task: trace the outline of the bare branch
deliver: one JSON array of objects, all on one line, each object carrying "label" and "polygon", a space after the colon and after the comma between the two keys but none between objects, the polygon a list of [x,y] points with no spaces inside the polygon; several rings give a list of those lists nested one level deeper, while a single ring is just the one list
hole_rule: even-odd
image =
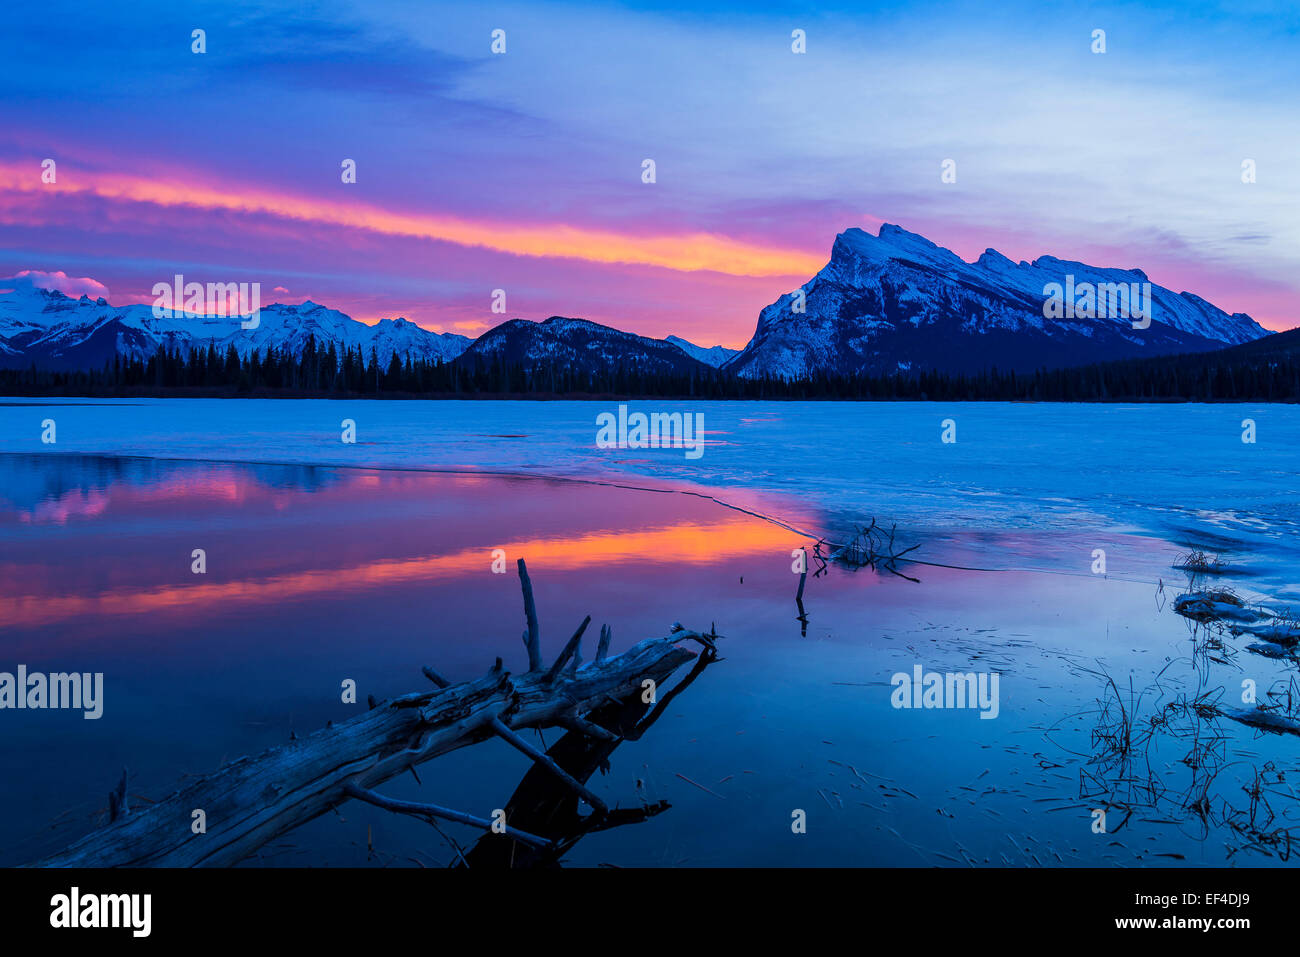
[{"label": "bare branch", "polygon": [[[487,830],[493,830],[493,821],[433,804],[411,802],[387,797],[369,789],[361,788],[353,784],[347,784],[343,790],[348,796],[392,812],[426,819],[438,818]],[[549,848],[553,841],[504,825],[504,830],[499,833],[538,848]]]}]

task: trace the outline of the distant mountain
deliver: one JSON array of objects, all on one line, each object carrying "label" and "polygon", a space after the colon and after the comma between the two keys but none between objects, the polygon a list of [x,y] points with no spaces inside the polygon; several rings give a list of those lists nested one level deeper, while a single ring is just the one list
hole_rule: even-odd
[{"label": "distant mountain", "polygon": [[721,366],[732,357],[738,354],[740,350],[730,349],[717,345],[710,347],[704,347],[700,346],[674,335],[666,336],[664,341],[673,344],[692,357],[699,361],[716,368]]},{"label": "distant mountain", "polygon": [[463,366],[489,367],[497,363],[533,368],[546,365],[586,372],[607,373],[624,370],[642,375],[678,375],[706,371],[706,364],[693,358],[677,345],[625,332],[583,319],[552,317],[540,322],[518,319],[509,320],[484,333],[455,360]]},{"label": "distant mountain", "polygon": [[[1275,363],[1283,360],[1300,361],[1300,327],[1282,332],[1272,333],[1253,341],[1217,351],[1204,357],[1208,360],[1218,359],[1225,363],[1242,362],[1256,362],[1262,364]],[[1159,360],[1164,364],[1169,364],[1167,360]]]},{"label": "distant mountain", "polygon": [[1114,361],[1074,370],[1084,382],[1101,381],[1107,383],[1106,398],[1142,398],[1207,400],[1300,401],[1300,328],[1284,332],[1270,334],[1253,341],[1207,352]]},{"label": "distant mountain", "polygon": [[52,370],[99,368],[116,356],[146,359],[164,345],[171,349],[207,348],[210,342],[223,354],[231,344],[243,358],[255,349],[263,352],[270,346],[299,355],[310,336],[322,349],[333,343],[337,351],[360,348],[368,360],[373,349],[386,365],[394,351],[403,356],[450,362],[470,344],[468,336],[428,331],[403,318],[385,319],[371,326],[309,300],[299,305],[273,304],[260,308],[258,328],[242,330],[239,319],[184,314],[168,318],[154,317],[152,305],[111,306],[105,299],[71,298],[59,292],[25,286],[21,281],[0,279],[0,367],[17,368],[33,365]]},{"label": "distant mountain", "polygon": [[[679,337],[654,340],[581,319],[552,317],[542,322],[510,319],[471,342],[466,336],[430,332],[400,317],[368,325],[314,302],[264,305],[257,329],[242,329],[239,320],[186,314],[158,319],[149,305],[112,306],[106,301],[34,288],[28,279],[0,279],[0,368],[100,369],[115,356],[148,359],[162,346],[179,350],[234,347],[241,357],[272,347],[298,356],[310,337],[322,348],[360,350],[368,361],[373,350],[384,367],[393,354],[431,361],[460,362],[462,367],[543,365],[577,374],[697,375],[719,368],[725,376],[795,378],[823,375],[880,376],[931,371],[956,374],[1075,367],[1128,358],[1204,352],[1254,341],[1268,333],[1246,314],[1227,314],[1193,293],[1176,293],[1150,282],[1141,270],[1102,268],[1047,256],[1016,264],[990,248],[972,264],[928,240],[894,225],[884,225],[876,236],[851,228],[836,237],[828,264],[799,289],[784,295],[760,312],[754,337],[740,353],[718,346],[704,348]],[[1118,304],[1121,289],[1132,312],[1150,316],[1146,328],[1134,328],[1134,315],[1107,315],[1107,302]],[[1083,291],[1090,290],[1101,317],[1091,317],[1081,310]]]},{"label": "distant mountain", "polygon": [[1101,268],[1048,256],[1016,264],[991,248],[972,263],[918,235],[893,225],[883,225],[876,237],[854,227],[837,236],[828,265],[799,290],[784,295],[760,313],[754,337],[745,349],[722,367],[740,376],[793,378],[820,373],[887,375],[899,371],[977,372],[992,367],[1016,371],[1081,365],[1124,357],[1205,351],[1260,338],[1268,333],[1246,314],[1229,315],[1198,296],[1150,284],[1150,326],[1135,330],[1130,318],[1047,317],[1045,309],[1050,284],[1079,289],[1106,284],[1149,284],[1143,271]]},{"label": "distant mountain", "polygon": [[915,400],[962,401],[975,400],[1073,402],[1300,402],[1300,329],[1267,335],[1249,342],[1211,351],[1123,359],[1024,374],[1005,371],[983,372],[976,376],[936,373],[923,378],[853,379],[858,388],[846,390],[853,397]]}]

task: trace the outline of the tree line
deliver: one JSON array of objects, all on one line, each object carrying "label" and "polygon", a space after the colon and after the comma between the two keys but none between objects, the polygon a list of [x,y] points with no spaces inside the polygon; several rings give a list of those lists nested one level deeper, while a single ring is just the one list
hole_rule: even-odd
[{"label": "tree line", "polygon": [[97,370],[55,371],[37,368],[0,370],[0,391],[10,395],[147,396],[238,396],[427,398],[601,396],[721,399],[785,399],[1001,401],[1300,401],[1300,353],[1237,350],[1146,359],[1121,360],[1081,367],[1026,372],[992,369],[971,375],[924,371],[875,376],[822,373],[792,380],[771,377],[741,378],[702,366],[690,372],[656,373],[625,366],[602,369],[577,369],[552,363],[448,362],[395,354],[384,364],[373,349],[368,357],[359,348],[339,350],[332,342],[322,347],[310,338],[300,353],[269,347],[241,356],[232,345],[222,353],[214,348],[161,349],[149,358],[116,357]]}]

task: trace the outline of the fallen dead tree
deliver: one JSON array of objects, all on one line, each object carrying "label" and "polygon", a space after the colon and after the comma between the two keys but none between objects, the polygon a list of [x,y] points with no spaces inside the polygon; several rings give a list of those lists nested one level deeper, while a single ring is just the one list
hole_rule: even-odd
[{"label": "fallen dead tree", "polygon": [[[495,737],[504,739],[603,816],[610,813],[599,797],[517,733],[522,729],[560,726],[605,741],[618,737],[588,718],[592,711],[642,689],[647,681],[661,682],[697,654],[679,645],[688,639],[713,652],[717,636],[676,628],[667,637],[644,640],[618,655],[608,656],[612,634],[607,625],[602,631],[594,659],[583,665],[578,651],[590,617],[584,621],[549,668],[542,662],[537,614],[526,566],[521,558],[518,565],[528,627],[524,634],[530,669],[519,676],[505,671],[500,658],[484,677],[454,685],[429,667],[422,669],[436,689],[372,703],[370,711],[200,777],[167,798],[141,809],[128,808],[122,785],[110,798],[110,823],[31,867],[231,866],[253,854],[265,844],[349,800],[360,799],[395,812],[489,827],[489,821],[443,807],[389,799],[373,789],[383,782],[439,755]],[[548,840],[526,832],[508,830],[506,834],[534,847]],[[202,811],[206,832],[194,834],[195,811]]]},{"label": "fallen dead tree", "polygon": [[[563,856],[588,834],[642,822],[671,808],[666,800],[647,802],[643,794],[641,805],[614,809],[605,815],[582,813],[578,795],[542,765],[531,766],[504,807],[507,820],[534,835],[542,835],[550,844],[512,840],[509,835],[488,831],[467,851],[457,850],[460,866],[477,870],[558,867]],[[589,718],[615,734],[614,738],[594,737],[574,730],[561,736],[549,748],[546,755],[584,785],[597,771],[608,772],[610,755],[623,743],[640,739],[666,712],[671,701],[686,690],[717,657],[715,650],[706,647],[694,662],[689,672],[651,705],[639,691],[618,702],[611,701],[590,713]],[[638,792],[645,786],[638,780]]]}]

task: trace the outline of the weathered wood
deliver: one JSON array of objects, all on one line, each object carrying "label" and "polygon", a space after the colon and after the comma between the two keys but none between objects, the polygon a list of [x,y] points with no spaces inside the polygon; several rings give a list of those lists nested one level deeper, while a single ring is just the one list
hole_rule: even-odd
[{"label": "weathered wood", "polygon": [[[511,869],[554,865],[586,834],[643,821],[669,809],[668,801],[644,803],[644,794],[638,789],[634,806],[613,808],[606,816],[581,812],[577,795],[546,769],[535,764],[523,777],[511,798],[503,805],[508,822],[555,841],[552,847],[541,849],[516,843],[496,833],[485,833],[470,851],[461,856],[462,865],[480,869]],[[651,707],[638,688],[619,700],[611,700],[589,712],[584,722],[608,730],[606,738],[576,732],[560,736],[546,752],[548,757],[579,782],[585,783],[598,771],[608,770],[610,755],[625,741],[639,740],[666,711],[670,701],[687,689],[717,657],[715,650],[707,645],[684,676]]]},{"label": "weathered wood", "polygon": [[550,682],[560,673],[564,665],[571,657],[576,659],[580,645],[581,638],[592,618],[588,614],[573,634],[548,672],[546,680]]},{"label": "weathered wood", "polygon": [[422,666],[422,673],[439,688],[446,688],[451,686],[452,682],[428,666]]},{"label": "weathered wood", "polygon": [[516,561],[524,601],[527,629],[524,635],[524,642],[527,650],[529,662],[529,671],[539,671],[544,666],[540,648],[540,630],[531,581],[523,558]]},{"label": "weathered wood", "polygon": [[126,791],[127,783],[127,770],[124,768],[117,788],[108,794],[109,816],[110,821],[114,821],[128,813],[129,809]]},{"label": "weathered wood", "polygon": [[564,784],[585,800],[599,813],[607,813],[608,808],[602,799],[569,775],[542,752],[531,745],[503,723],[500,719],[493,719],[492,726],[494,732],[503,740],[527,756],[536,764],[548,770]]},{"label": "weathered wood", "polygon": [[576,715],[561,716],[558,722],[561,727],[607,743],[616,743],[619,739],[617,735],[598,725]]},{"label": "weathered wood", "polygon": [[[345,788],[345,793],[350,797],[393,812],[426,819],[438,818],[475,827],[489,831],[493,830],[493,821],[433,804],[412,802],[391,798],[374,791],[349,784]],[[503,835],[538,848],[549,848],[553,841],[504,825]]]},{"label": "weathered wood", "polygon": [[[170,797],[121,817],[56,854],[37,862],[35,866],[231,866],[281,835],[350,799],[348,788],[369,789],[425,761],[494,736],[494,721],[509,729],[552,726],[640,688],[644,679],[663,681],[679,666],[697,656],[678,643],[694,639],[712,650],[714,637],[682,630],[664,638],[644,640],[621,654],[550,679],[539,668],[517,676],[496,668],[478,680],[378,702],[375,708],[252,758],[243,758],[214,773],[193,780]],[[205,813],[207,833],[194,834],[190,827],[197,809]]]}]

